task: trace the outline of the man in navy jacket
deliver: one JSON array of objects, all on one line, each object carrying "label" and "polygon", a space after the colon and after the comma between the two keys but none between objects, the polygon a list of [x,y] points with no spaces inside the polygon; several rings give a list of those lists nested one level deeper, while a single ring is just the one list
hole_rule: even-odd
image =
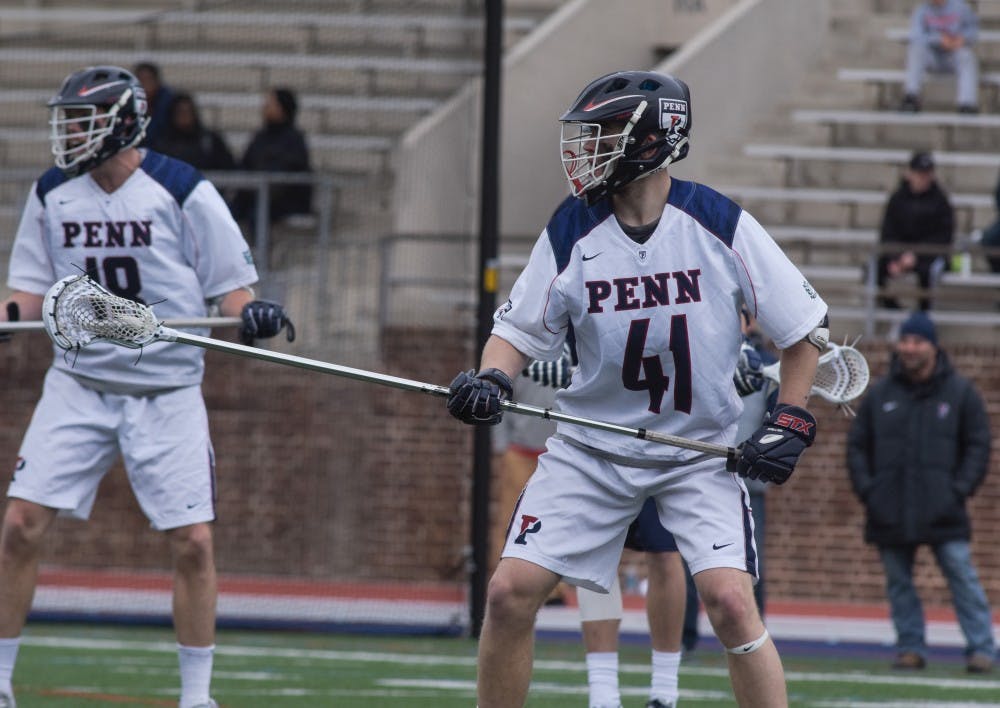
[{"label": "man in navy jacket", "polygon": [[926,662],[926,642],[923,610],[913,582],[913,563],[918,545],[930,546],[950,588],[958,620],[966,640],[967,670],[977,674],[992,669],[995,652],[990,607],[970,557],[971,526],[965,503],[986,475],[990,448],[989,422],[982,399],[970,381],[956,372],[944,351],[939,350],[935,326],[925,312],[915,312],[902,324],[888,375],[873,385],[860,407],[849,433],[847,459],[853,489],[866,508],[865,541],[877,546],[886,574],[887,592],[897,637],[898,654],[893,668],[922,669]]}]

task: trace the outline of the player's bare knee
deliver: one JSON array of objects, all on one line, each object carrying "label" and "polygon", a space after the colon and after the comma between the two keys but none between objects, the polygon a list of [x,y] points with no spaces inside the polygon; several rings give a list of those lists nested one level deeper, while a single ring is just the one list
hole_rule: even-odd
[{"label": "player's bare knee", "polygon": [[742,586],[735,584],[723,584],[713,588],[712,592],[701,596],[707,614],[718,637],[727,646],[740,643],[747,632],[753,632],[760,624],[759,615],[751,592]]},{"label": "player's bare knee", "polygon": [[487,598],[487,611],[492,619],[508,623],[527,622],[532,623],[538,609],[552,589],[526,583],[507,574],[497,573],[490,579]]},{"label": "player's bare knee", "polygon": [[38,552],[45,533],[48,528],[55,513],[52,509],[15,499],[11,499],[3,519],[3,527],[0,536],[0,548],[5,556],[23,556]]},{"label": "player's bare knee", "polygon": [[189,526],[173,529],[168,532],[170,539],[176,566],[180,570],[198,571],[210,568],[214,564],[213,547],[213,540],[211,528],[208,524],[194,524]]}]

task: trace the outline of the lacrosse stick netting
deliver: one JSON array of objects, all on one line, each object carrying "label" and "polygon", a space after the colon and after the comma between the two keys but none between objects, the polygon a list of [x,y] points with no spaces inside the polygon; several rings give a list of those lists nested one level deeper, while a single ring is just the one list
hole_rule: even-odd
[{"label": "lacrosse stick netting", "polygon": [[[852,345],[838,345],[831,342],[827,344],[828,348],[819,358],[811,392],[833,403],[846,407],[849,402],[861,396],[867,387],[870,377],[869,365],[861,352]],[[780,365],[776,363],[763,368],[763,376],[780,383]]]},{"label": "lacrosse stick netting", "polygon": [[[344,366],[177,331],[158,322],[150,307],[112,295],[84,275],[67,277],[54,285],[46,295],[43,318],[48,335],[63,349],[76,349],[97,341],[105,341],[132,348],[139,348],[158,341],[175,342],[396,388],[446,397],[451,393],[447,387]],[[505,400],[500,403],[504,409],[516,413],[584,426],[700,452],[708,455],[727,458],[727,464],[734,465],[739,456],[738,449],[715,443],[684,438],[654,431],[580,417],[545,408]]]},{"label": "lacrosse stick netting", "polygon": [[43,303],[43,320],[46,330],[57,346],[67,350],[78,349],[96,341],[107,341],[131,348],[139,348],[156,340],[159,327],[158,321],[149,307],[112,294],[86,275],[67,276],[58,282],[46,293]]}]

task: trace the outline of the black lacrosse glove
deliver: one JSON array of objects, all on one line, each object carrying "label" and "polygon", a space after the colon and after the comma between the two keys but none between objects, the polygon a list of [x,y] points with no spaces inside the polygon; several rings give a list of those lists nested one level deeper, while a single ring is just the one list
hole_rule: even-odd
[{"label": "black lacrosse glove", "polygon": [[513,392],[513,384],[508,375],[499,369],[488,368],[478,373],[473,370],[459,373],[449,386],[450,392],[447,403],[448,410],[455,417],[465,423],[495,425],[501,421],[503,412],[501,401],[511,399]]},{"label": "black lacrosse glove", "polygon": [[763,361],[759,353],[748,343],[744,342],[741,346],[737,367],[733,378],[738,394],[743,397],[761,390],[764,386]]},{"label": "black lacrosse glove", "polygon": [[295,338],[295,327],[284,311],[282,305],[276,302],[261,300],[255,300],[244,305],[241,312],[242,326],[239,332],[240,340],[248,346],[253,345],[254,339],[263,339],[276,336],[282,329],[286,328],[287,341],[292,342]]},{"label": "black lacrosse glove", "polygon": [[[20,320],[19,305],[15,302],[10,302],[6,305],[7,321],[10,322],[16,322]],[[13,333],[7,332],[0,332],[0,343],[5,342],[11,339]]]},{"label": "black lacrosse glove", "polygon": [[740,458],[737,465],[737,471],[740,476],[780,484],[786,482],[791,475],[802,452],[814,442],[816,430],[816,420],[805,408],[780,403],[754,434],[742,444]]}]

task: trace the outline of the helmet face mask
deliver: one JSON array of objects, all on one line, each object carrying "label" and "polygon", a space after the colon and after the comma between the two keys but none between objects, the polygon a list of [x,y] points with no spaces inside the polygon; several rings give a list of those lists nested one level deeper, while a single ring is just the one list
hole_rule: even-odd
[{"label": "helmet face mask", "polygon": [[563,168],[570,184],[571,192],[574,197],[580,197],[590,190],[608,181],[613,172],[618,161],[634,138],[630,136],[632,124],[621,125],[575,122],[563,122],[560,142]]},{"label": "helmet face mask", "polygon": [[640,179],[684,158],[688,151],[688,137],[691,125],[690,93],[685,83],[671,76],[652,72],[628,71],[606,75],[590,83],[561,118],[562,130],[560,145],[562,164],[573,195],[592,204]]},{"label": "helmet face mask", "polygon": [[67,76],[58,94],[48,103],[50,110],[50,143],[56,166],[71,176],[80,174],[97,166],[121,151],[133,147],[143,139],[149,121],[145,93],[136,78],[126,70],[116,67],[91,67]]}]

